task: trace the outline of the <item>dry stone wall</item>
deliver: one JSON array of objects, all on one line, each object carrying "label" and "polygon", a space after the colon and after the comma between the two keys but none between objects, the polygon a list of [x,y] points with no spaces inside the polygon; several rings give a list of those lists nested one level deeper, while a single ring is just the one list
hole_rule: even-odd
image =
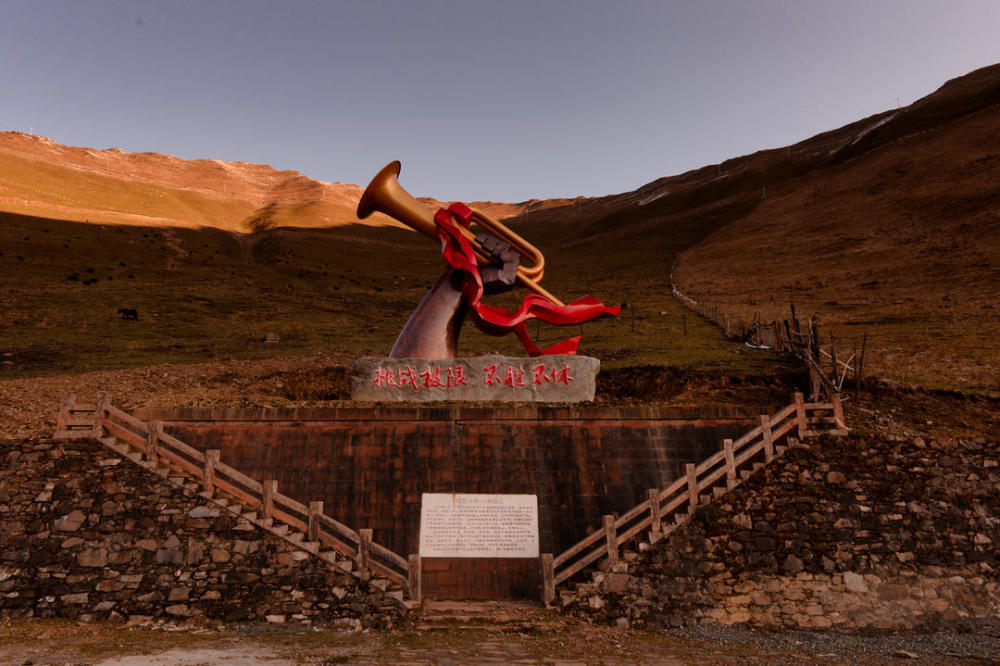
[{"label": "dry stone wall", "polygon": [[730,494],[698,509],[693,521],[653,547],[641,543],[610,570],[596,574],[591,581],[564,589],[556,603],[567,612],[625,625],[681,625],[700,622],[741,623],[771,628],[920,629],[1000,626],[1000,446],[983,438],[944,443],[915,437],[891,438],[855,434],[843,439],[825,437],[791,451]]},{"label": "dry stone wall", "polygon": [[172,484],[91,441],[52,442],[0,441],[0,617],[59,617],[86,620],[111,618],[142,622],[163,618],[205,618],[223,620],[317,623],[352,628],[389,626],[400,621],[398,605],[370,584],[336,571],[285,541]]}]

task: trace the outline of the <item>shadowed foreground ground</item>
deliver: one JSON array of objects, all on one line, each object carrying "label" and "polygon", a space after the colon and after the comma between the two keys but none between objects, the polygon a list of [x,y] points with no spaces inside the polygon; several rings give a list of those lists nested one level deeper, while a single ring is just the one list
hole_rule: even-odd
[{"label": "shadowed foreground ground", "polygon": [[124,666],[158,664],[163,666],[333,664],[693,664],[861,664],[888,663],[981,664],[1000,663],[1000,636],[965,634],[936,634],[874,637],[802,632],[769,633],[717,627],[669,634],[610,629],[554,617],[539,624],[537,615],[531,624],[471,627],[460,623],[433,629],[415,628],[400,632],[297,631],[267,626],[225,627],[165,624],[155,629],[47,620],[0,621],[0,664],[98,664]]}]

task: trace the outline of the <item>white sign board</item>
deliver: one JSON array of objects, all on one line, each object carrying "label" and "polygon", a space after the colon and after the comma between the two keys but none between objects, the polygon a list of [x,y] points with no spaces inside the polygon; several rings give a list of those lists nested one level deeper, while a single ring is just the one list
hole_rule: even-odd
[{"label": "white sign board", "polygon": [[479,558],[538,558],[539,552],[537,495],[423,493],[422,498],[420,533],[420,557]]}]

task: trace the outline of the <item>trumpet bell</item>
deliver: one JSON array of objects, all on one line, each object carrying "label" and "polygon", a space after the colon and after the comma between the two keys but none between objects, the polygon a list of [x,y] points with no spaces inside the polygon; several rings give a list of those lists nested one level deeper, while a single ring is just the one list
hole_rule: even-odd
[{"label": "trumpet bell", "polygon": [[[405,190],[397,181],[402,164],[397,160],[388,164],[377,173],[365,190],[359,202],[356,213],[359,219],[364,219],[376,212],[385,214],[403,223],[435,241],[439,240],[437,228],[433,213]],[[481,227],[508,243],[522,257],[518,270],[518,282],[559,305],[563,305],[561,301],[545,290],[538,283],[544,275],[544,258],[540,251],[506,226],[473,208],[473,220]],[[462,226],[461,231],[469,241],[480,260],[489,261],[490,256],[475,239],[475,234]]]},{"label": "trumpet bell", "polygon": [[397,160],[386,165],[374,176],[359,201],[356,213],[359,219],[364,219],[376,212],[381,212],[401,222],[434,240],[438,238],[436,225],[431,212],[404,189],[398,182],[398,175],[401,169],[401,162]]}]

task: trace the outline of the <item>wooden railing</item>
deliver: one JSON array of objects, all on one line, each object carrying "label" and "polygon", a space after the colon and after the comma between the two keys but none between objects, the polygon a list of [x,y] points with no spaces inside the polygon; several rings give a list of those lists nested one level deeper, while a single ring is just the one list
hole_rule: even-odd
[{"label": "wooden railing", "polygon": [[245,509],[257,512],[259,525],[286,536],[274,528],[279,523],[303,535],[299,547],[314,553],[326,547],[353,561],[363,576],[366,571],[401,585],[411,599],[420,599],[420,557],[412,554],[408,560],[372,540],[372,529],[355,530],[324,514],[322,500],[305,505],[279,492],[277,480],[257,481],[221,461],[219,450],[200,451],[164,431],[162,421],[145,422],[112,405],[103,393],[93,405],[77,404],[72,393],[63,399],[57,423],[56,438],[102,438],[109,435],[145,456],[155,470],[158,465],[171,468],[200,483],[204,494],[210,498],[221,492],[237,500]]},{"label": "wooden railing", "polygon": [[547,603],[555,600],[555,587],[605,558],[612,564],[618,561],[621,546],[648,531],[648,543],[654,544],[688,521],[699,505],[704,504],[736,487],[754,471],[772,460],[788,447],[775,444],[794,432],[799,440],[826,432],[842,435],[847,433],[839,396],[835,393],[830,403],[806,403],[801,393],[796,393],[794,402],[772,415],[760,415],[760,424],[735,441],[726,439],[721,450],[698,464],[686,464],[685,474],[664,489],[647,490],[647,499],[621,516],[604,515],[602,527],[556,556],[542,554],[543,599]]}]

